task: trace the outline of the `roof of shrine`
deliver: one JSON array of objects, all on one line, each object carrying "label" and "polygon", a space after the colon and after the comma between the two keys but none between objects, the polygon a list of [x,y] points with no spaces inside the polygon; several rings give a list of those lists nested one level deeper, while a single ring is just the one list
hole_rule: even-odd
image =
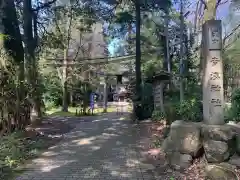
[{"label": "roof of shrine", "polygon": [[146,78],[146,82],[152,83],[158,81],[169,81],[171,78],[171,73],[170,73],[166,71],[162,71],[155,73],[152,77]]}]

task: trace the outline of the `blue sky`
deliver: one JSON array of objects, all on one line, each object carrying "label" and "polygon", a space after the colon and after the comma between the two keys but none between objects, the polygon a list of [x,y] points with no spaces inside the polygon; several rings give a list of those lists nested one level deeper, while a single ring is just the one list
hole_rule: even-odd
[{"label": "blue sky", "polygon": [[114,54],[115,48],[118,44],[119,46],[120,40],[116,38],[113,40],[112,40],[108,47],[108,48],[110,55],[110,56],[114,56]]}]

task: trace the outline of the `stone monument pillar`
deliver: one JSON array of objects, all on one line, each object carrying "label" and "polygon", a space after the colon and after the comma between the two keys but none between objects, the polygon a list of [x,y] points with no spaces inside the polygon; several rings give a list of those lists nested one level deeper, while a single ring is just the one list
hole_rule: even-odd
[{"label": "stone monument pillar", "polygon": [[203,91],[203,117],[204,123],[211,125],[219,125],[224,124],[224,117],[223,112],[224,100],[223,77],[223,72],[222,55],[221,57],[222,49],[222,29],[220,20],[207,20],[203,26],[202,37],[203,42],[202,46],[203,54],[203,63],[202,61],[203,69],[203,77],[202,81]]}]

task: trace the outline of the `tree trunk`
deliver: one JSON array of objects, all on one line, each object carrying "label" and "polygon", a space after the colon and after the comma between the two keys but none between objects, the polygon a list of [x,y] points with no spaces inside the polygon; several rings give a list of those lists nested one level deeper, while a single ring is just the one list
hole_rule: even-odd
[{"label": "tree trunk", "polygon": [[64,52],[64,56],[63,69],[62,84],[63,89],[61,90],[63,90],[62,103],[62,111],[64,112],[68,112],[68,85],[67,81],[68,73],[68,49],[65,49]]},{"label": "tree trunk", "polygon": [[183,43],[184,35],[183,33],[184,29],[184,25],[183,8],[183,3],[182,1],[184,0],[181,0],[181,5],[180,10],[181,8],[180,17],[180,24],[181,22],[180,27],[180,102],[183,102],[184,98],[184,72],[183,74],[184,70],[184,64],[183,60],[185,59],[183,59],[184,53],[183,45],[184,47]]},{"label": "tree trunk", "polygon": [[137,101],[141,101],[141,69],[141,40],[140,33],[141,23],[140,6],[140,2],[136,0],[135,2],[136,14],[136,57],[135,64],[136,82],[136,93]]},{"label": "tree trunk", "polygon": [[208,20],[215,19],[216,17],[216,6],[217,0],[206,0],[205,3],[206,1],[206,6],[208,7],[205,7],[204,14],[204,22],[206,22]]},{"label": "tree trunk", "polygon": [[41,105],[40,103],[41,97],[39,97],[38,89],[37,74],[37,68],[36,64],[35,51],[36,45],[33,36],[33,16],[32,5],[31,0],[24,0],[23,7],[23,24],[24,34],[25,54],[25,59],[28,67],[27,68],[27,78],[29,85],[30,89],[30,93],[29,93],[31,105],[32,106],[31,113],[31,122],[34,123],[38,123],[42,115],[41,110]]},{"label": "tree trunk", "polygon": [[71,106],[75,106],[75,103],[73,99],[73,93],[74,95],[73,90],[72,90],[70,91],[69,92],[69,105]]},{"label": "tree trunk", "polygon": [[68,59],[68,55],[69,45],[71,38],[72,19],[73,18],[72,5],[70,1],[70,5],[67,8],[67,12],[66,16],[68,17],[66,25],[67,35],[67,37],[64,46],[64,57],[63,68],[62,83],[63,89],[62,106],[62,111],[64,112],[68,112],[68,108],[69,102],[68,104],[69,99],[68,86],[68,80],[69,76],[68,71],[68,63],[69,65]]},{"label": "tree trunk", "polygon": [[164,52],[166,65],[166,69],[170,74],[171,72],[171,65],[169,51],[169,35],[168,31],[169,19],[169,13],[167,10],[165,20],[165,33],[164,31],[165,37],[165,43],[164,41],[165,45]]},{"label": "tree trunk", "polygon": [[16,70],[17,82],[16,91],[15,91],[17,99],[16,100],[16,106],[14,109],[14,122],[16,128],[19,128],[26,124],[26,122],[20,122],[21,117],[20,116],[23,112],[22,104],[24,100],[24,91],[25,93],[24,86],[24,53],[22,43],[19,26],[17,18],[16,10],[14,2],[14,0],[2,0],[0,3],[0,9],[1,15],[0,22],[1,26],[0,30],[1,36],[1,51],[2,59],[1,66],[5,66],[3,65],[6,64],[6,61],[11,61],[17,66],[15,70]]},{"label": "tree trunk", "polygon": [[131,41],[132,27],[132,22],[129,22],[128,25],[128,40],[127,38],[128,44],[128,49],[127,47],[128,54],[132,54],[132,47],[131,49],[132,45]]}]

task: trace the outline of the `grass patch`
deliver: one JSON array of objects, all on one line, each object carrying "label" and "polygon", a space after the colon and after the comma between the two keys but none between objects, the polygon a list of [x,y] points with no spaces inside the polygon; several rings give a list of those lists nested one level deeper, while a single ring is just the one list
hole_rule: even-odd
[{"label": "grass patch", "polygon": [[46,114],[52,116],[71,116],[69,117],[74,116],[76,116],[76,110],[77,108],[70,107],[68,108],[68,112],[63,112],[61,109],[61,107],[54,107],[56,108],[52,108],[46,111]]},{"label": "grass patch", "polygon": [[[117,109],[114,107],[108,107],[107,110],[107,112],[117,112]],[[99,108],[101,107],[97,108],[96,107],[95,111],[100,113],[104,111],[104,108]]]},{"label": "grass patch", "polygon": [[[54,116],[71,117],[75,117],[76,115],[76,109],[79,113],[80,108],[74,107],[70,107],[68,108],[68,112],[65,112],[61,111],[61,107],[56,107],[58,108],[52,108],[46,111],[46,115],[50,116]],[[93,115],[99,115],[104,112],[103,111],[104,109],[100,107],[99,108],[95,108],[93,112]],[[117,112],[117,108],[115,107],[108,107],[107,110],[107,112]],[[131,111],[131,108],[128,108],[128,111]]]},{"label": "grass patch", "polygon": [[18,131],[20,132],[15,132],[11,134],[1,137],[0,142],[0,179],[2,179],[6,180],[11,179],[17,174],[23,172],[19,169],[18,169],[20,165],[21,165],[27,160],[37,157],[40,153],[41,150],[45,149],[48,145],[44,139],[39,137],[40,138],[35,138],[38,136],[28,137],[25,131]]}]

